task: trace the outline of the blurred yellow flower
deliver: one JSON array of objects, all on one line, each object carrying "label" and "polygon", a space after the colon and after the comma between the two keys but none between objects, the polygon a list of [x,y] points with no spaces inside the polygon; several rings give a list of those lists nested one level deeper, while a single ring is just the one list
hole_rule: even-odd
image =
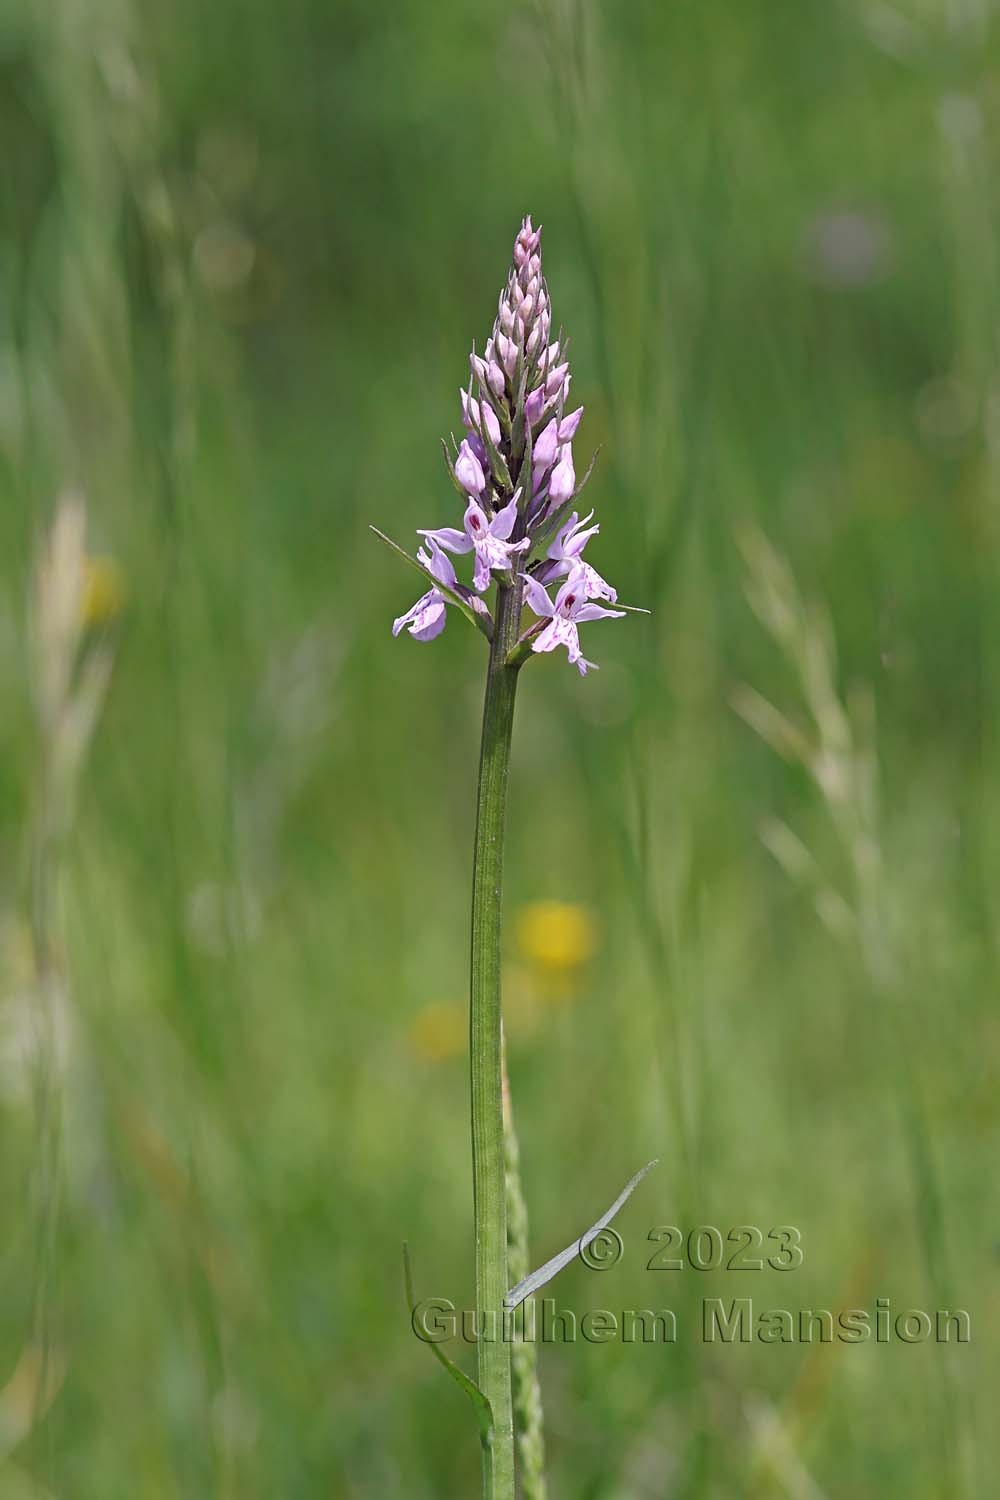
[{"label": "blurred yellow flower", "polygon": [[109,624],[122,613],[127,599],[127,590],[124,573],[114,559],[104,556],[87,556],[84,562],[83,593],[81,607],[81,619],[85,628],[94,628]]},{"label": "blurred yellow flower", "polygon": [[598,940],[596,924],[586,908],[578,904],[554,900],[531,902],[520,908],[515,921],[515,930],[518,944],[523,955],[551,978],[566,978],[587,963],[596,951]]},{"label": "blurred yellow flower", "polygon": [[464,1052],[467,1048],[468,1032],[468,1017],[466,1007],[451,1003],[434,1002],[425,1006],[416,1014],[410,1025],[408,1035],[411,1046],[418,1056],[430,1062],[441,1062]]}]

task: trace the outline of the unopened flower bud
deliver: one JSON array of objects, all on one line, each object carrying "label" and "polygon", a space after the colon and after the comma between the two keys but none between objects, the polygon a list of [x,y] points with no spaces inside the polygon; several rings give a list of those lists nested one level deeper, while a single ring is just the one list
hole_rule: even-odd
[{"label": "unopened flower bud", "polygon": [[[568,371],[568,363],[563,363],[550,370],[545,382],[545,393],[547,398],[551,399],[559,394]],[[558,349],[558,345],[550,346],[550,350],[554,348]]]},{"label": "unopened flower bud", "polygon": [[532,459],[533,468],[537,470],[546,470],[551,466],[556,456],[558,445],[557,421],[553,417],[538,436],[533,446]]},{"label": "unopened flower bud", "polygon": [[[466,439],[461,444],[455,464],[455,476],[469,495],[478,496],[482,494],[486,483],[482,460],[477,455],[472,445],[472,440]],[[481,450],[482,446],[478,439],[474,439]]]},{"label": "unopened flower bud", "polygon": [[559,461],[553,470],[549,483],[549,501],[552,506],[558,506],[572,498],[575,490],[575,473],[571,449],[568,444],[561,449]]},{"label": "unopened flower bud", "polygon": [[488,402],[481,403],[470,397],[466,390],[460,390],[464,424],[477,436],[482,429],[482,424],[485,420],[487,434],[494,445],[498,445],[501,440],[501,430],[499,420]]},{"label": "unopened flower bud", "polygon": [[498,333],[496,340],[496,345],[501,364],[508,376],[513,376],[517,361],[517,346],[511,339],[502,333]]}]

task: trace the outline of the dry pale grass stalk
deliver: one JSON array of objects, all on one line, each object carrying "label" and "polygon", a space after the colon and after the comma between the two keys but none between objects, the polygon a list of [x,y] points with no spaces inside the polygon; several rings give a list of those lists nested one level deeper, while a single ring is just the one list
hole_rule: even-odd
[{"label": "dry pale grass stalk", "polygon": [[68,492],[60,499],[37,566],[30,618],[31,660],[39,746],[35,810],[31,833],[31,932],[34,977],[30,990],[30,1039],[25,1060],[31,1079],[36,1125],[35,1171],[32,1187],[36,1240],[36,1278],[32,1334],[21,1359],[21,1391],[31,1386],[31,1416],[26,1431],[36,1427],[62,1380],[68,1357],[60,1342],[54,1303],[54,1282],[63,1174],[64,1091],[74,1043],[68,978],[60,937],[59,887],[66,836],[71,826],[79,774],[103,704],[112,667],[113,651],[106,629],[94,629],[84,501],[78,494]]}]

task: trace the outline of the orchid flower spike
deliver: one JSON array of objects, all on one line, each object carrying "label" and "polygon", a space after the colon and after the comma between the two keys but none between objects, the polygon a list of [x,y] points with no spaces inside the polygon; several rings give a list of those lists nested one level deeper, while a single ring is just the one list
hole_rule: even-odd
[{"label": "orchid flower spike", "polygon": [[480,593],[489,587],[491,570],[508,571],[511,566],[511,556],[527,549],[531,544],[527,537],[513,543],[509,540],[517,519],[520,494],[519,490],[503,509],[490,519],[480,505],[471,499],[464,515],[464,531],[446,527],[434,530],[422,529],[420,533],[433,542],[453,553],[460,554],[473,551],[475,555],[474,588]]},{"label": "orchid flower spike", "polygon": [[[449,472],[466,505],[461,525],[418,529],[431,551],[419,553],[421,564],[450,591],[452,602],[468,603],[475,622],[490,636],[490,607],[480,598],[496,580],[500,589],[516,588],[515,603],[520,605],[520,577],[527,605],[550,622],[530,637],[534,651],[547,651],[562,643],[583,673],[589,665],[580,654],[575,622],[619,613],[599,608],[593,600],[617,601],[617,591],[583,557],[585,546],[600,532],[590,513],[581,521],[573,505],[579,490],[573,447],[585,408],[566,409],[571,378],[564,336],[553,328],[548,288],[542,271],[541,232],[527,216],[521,224],[491,333],[480,354],[472,349],[468,387],[460,390],[464,437],[447,458]],[[447,595],[433,588],[393,625],[396,633],[405,628],[419,640],[433,639],[444,627]],[[472,588],[458,582],[446,553],[473,555]],[[566,581],[553,604],[544,588],[558,580]]]},{"label": "orchid flower spike", "polygon": [[529,575],[524,576],[525,596],[528,604],[535,614],[550,621],[532,643],[532,650],[537,653],[551,651],[565,645],[570,663],[576,665],[582,677],[596,664],[583,657],[578,636],[577,624],[602,618],[624,617],[624,611],[607,609],[587,599],[583,569],[578,566],[570,575],[553,602],[542,585]]}]

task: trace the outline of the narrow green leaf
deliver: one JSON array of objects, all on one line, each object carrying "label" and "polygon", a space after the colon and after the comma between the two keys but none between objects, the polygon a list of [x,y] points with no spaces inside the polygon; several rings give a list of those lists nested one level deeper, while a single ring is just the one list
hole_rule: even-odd
[{"label": "narrow green leaf", "polygon": [[[492,1412],[489,1402],[479,1387],[443,1350],[436,1342],[427,1344],[435,1357],[467,1395],[475,1408],[483,1450],[489,1451],[492,1447],[494,1426]],[[415,1315],[417,1304],[413,1289],[411,1260],[408,1243],[403,1241],[404,1278],[407,1302],[411,1318]]]},{"label": "narrow green leaf", "polygon": [[587,469],[576,490],[573,498],[576,499],[585,487],[591,476],[601,449],[600,444],[593,454]]}]

